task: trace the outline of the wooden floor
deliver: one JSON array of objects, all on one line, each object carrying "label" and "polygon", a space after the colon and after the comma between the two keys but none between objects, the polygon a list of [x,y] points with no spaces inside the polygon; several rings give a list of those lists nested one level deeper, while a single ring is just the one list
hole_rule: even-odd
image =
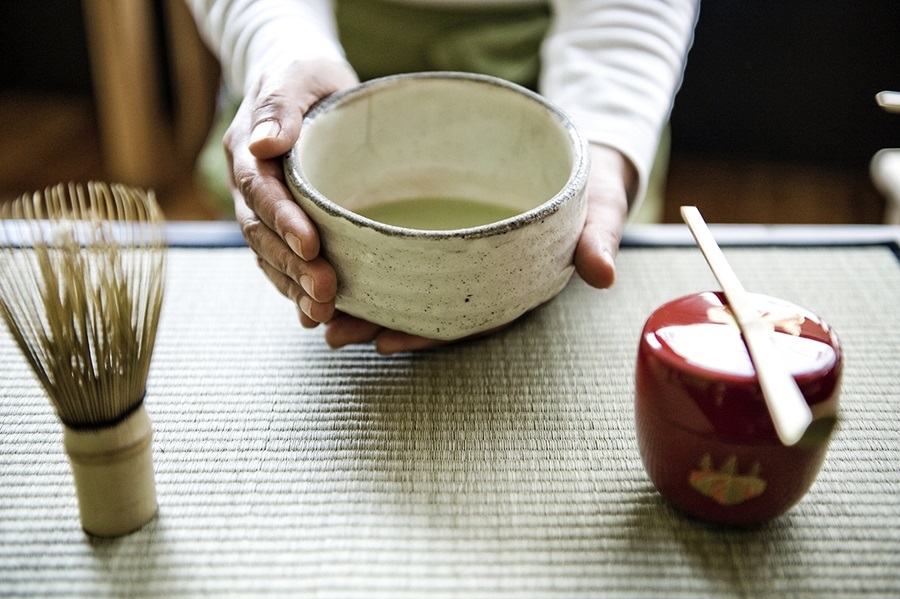
[{"label": "wooden floor", "polygon": [[[676,149],[671,154],[664,222],[679,222],[678,205],[697,204],[708,221],[713,223],[870,224],[882,222],[885,201],[873,187],[866,173],[791,164],[738,162],[707,156],[685,155]],[[1,92],[0,100],[0,200],[7,200],[60,182],[106,180],[93,106],[89,97],[53,96],[31,92]],[[155,191],[167,218],[171,220],[206,220],[219,218],[212,202],[194,182],[189,164],[176,183]]]},{"label": "wooden floor", "polygon": [[697,205],[707,221],[720,223],[801,224],[877,224],[883,221],[886,201],[874,187],[866,171],[841,170],[816,166],[765,162],[730,161],[708,156],[690,156],[673,151],[667,182],[664,222],[682,222],[677,208],[685,204]]}]

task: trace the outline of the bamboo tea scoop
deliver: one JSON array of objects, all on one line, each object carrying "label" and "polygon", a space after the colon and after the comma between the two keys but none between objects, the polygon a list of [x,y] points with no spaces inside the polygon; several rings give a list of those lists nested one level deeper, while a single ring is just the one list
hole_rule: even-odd
[{"label": "bamboo tea scoop", "polygon": [[794,445],[799,441],[812,421],[812,413],[795,380],[779,358],[770,332],[765,326],[740,281],[729,264],[697,208],[693,206],[681,206],[681,213],[711,269],[722,288],[730,308],[741,331],[778,436],[784,445]]}]

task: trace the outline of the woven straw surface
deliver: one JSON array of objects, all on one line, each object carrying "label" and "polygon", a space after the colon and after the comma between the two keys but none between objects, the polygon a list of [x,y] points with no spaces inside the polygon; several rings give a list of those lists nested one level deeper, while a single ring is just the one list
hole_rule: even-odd
[{"label": "woven straw surface", "polygon": [[160,513],[140,531],[118,540],[95,540],[82,533],[59,423],[7,331],[0,326],[0,596],[94,596],[545,597],[748,597],[897,596],[900,592],[900,274],[896,257],[884,247],[849,248],[732,248],[725,251],[748,288],[802,304],[830,322],[842,338],[846,364],[839,426],[819,478],[805,499],[786,515],[757,529],[733,530],[703,524],[680,515],[659,497],[646,476],[637,451],[633,422],[633,367],[640,328],[653,308],[679,295],[718,287],[696,248],[622,250],[619,282],[611,291],[594,291],[575,279],[560,297],[499,334],[482,340],[411,355],[379,357],[368,346],[328,351],[318,330],[302,330],[292,307],[265,281],[248,249],[173,249],[170,253],[167,294],[145,403],[155,426],[154,453]]}]

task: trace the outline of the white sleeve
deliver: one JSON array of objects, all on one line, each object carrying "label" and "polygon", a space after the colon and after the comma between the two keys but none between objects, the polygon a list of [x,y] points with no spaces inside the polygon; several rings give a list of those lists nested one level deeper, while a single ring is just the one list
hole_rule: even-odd
[{"label": "white sleeve", "polygon": [[612,146],[629,158],[638,172],[639,186],[636,202],[643,197],[662,129],[670,114],[675,93],[681,82],[687,53],[691,43],[698,11],[697,0],[553,0],[554,22],[542,49],[543,68],[539,85],[541,93],[558,105],[570,116],[589,141]]},{"label": "white sleeve", "polygon": [[187,0],[201,34],[221,63],[225,80],[235,92],[245,93],[266,66],[295,59],[310,59],[327,58],[344,61],[343,51],[338,40],[332,0]]}]

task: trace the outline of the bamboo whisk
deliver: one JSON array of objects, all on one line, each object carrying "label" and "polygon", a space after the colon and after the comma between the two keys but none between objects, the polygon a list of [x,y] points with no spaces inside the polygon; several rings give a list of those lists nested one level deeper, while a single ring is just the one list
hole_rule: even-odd
[{"label": "bamboo whisk", "polygon": [[157,512],[150,447],[150,420],[142,406],[164,291],[165,243],[162,214],[152,194],[130,187],[92,182],[87,185],[60,185],[22,197],[3,207],[0,234],[0,313],[64,425],[64,444],[72,465],[83,528],[94,535],[113,536],[136,530]]}]

